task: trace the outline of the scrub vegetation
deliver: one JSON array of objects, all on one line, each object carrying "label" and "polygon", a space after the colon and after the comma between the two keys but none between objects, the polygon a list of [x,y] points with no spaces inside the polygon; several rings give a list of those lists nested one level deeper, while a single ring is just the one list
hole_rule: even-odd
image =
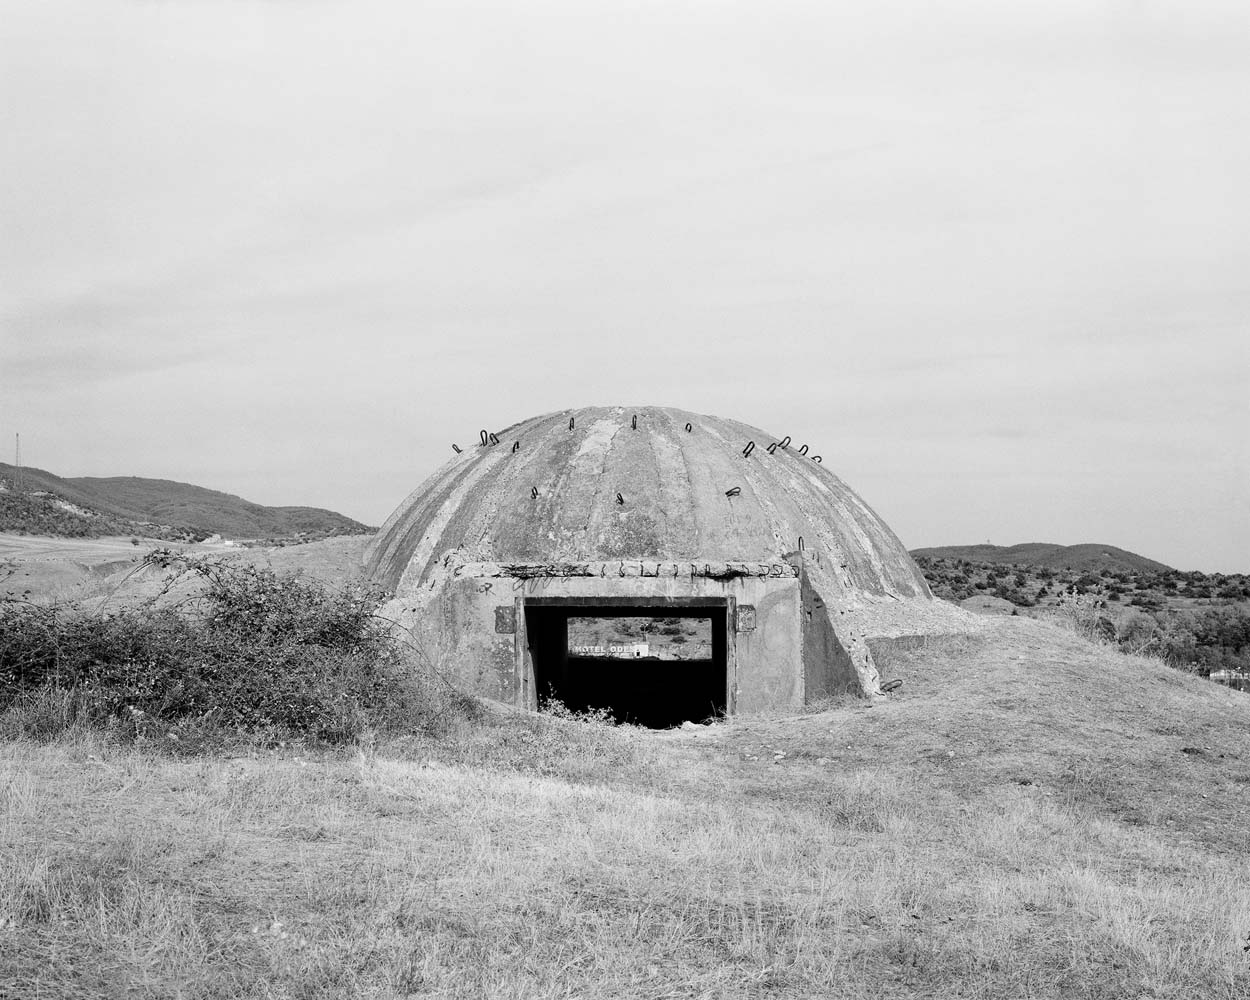
[{"label": "scrub vegetation", "polygon": [[205,529],[141,523],[125,518],[87,510],[54,496],[18,492],[10,489],[0,489],[0,531],[14,533],[73,538],[92,538],[135,534],[170,541],[194,542],[208,537],[212,533]]},{"label": "scrub vegetation", "polygon": [[916,554],[916,559],[936,597],[956,602],[983,594],[1011,602],[1020,614],[1043,615],[1056,610],[1068,615],[1076,604],[1091,627],[1091,636],[1114,642],[1128,652],[1148,652],[1179,668],[1206,676],[1216,670],[1250,671],[1250,575],[1176,571],[1115,549],[1120,557],[1099,562],[1089,550],[1099,550],[1097,546],[1077,546],[1085,558],[1073,566],[1018,562],[1009,564],[949,556]]},{"label": "scrub vegetation", "polygon": [[64,478],[38,468],[17,469],[0,461],[0,532],[86,538],[125,535],[192,543],[216,534],[237,539],[268,539],[270,544],[304,542],[337,535],[370,534],[375,530],[334,511],[305,507],[266,507],[223,492],[174,481],[129,476]]},{"label": "scrub vegetation", "polygon": [[92,725],[74,724],[51,740],[9,739],[0,752],[0,996],[248,998],[305,997],[929,997],[1242,998],[1250,996],[1249,751],[1250,698],[1047,623],[1004,617],[977,638],[935,640],[881,657],[884,672],[905,682],[886,702],[850,701],[798,717],[755,717],[660,733],[608,725],[604,719],[457,707],[440,724],[384,734],[362,730],[346,745],[245,743],[232,751],[179,756]]},{"label": "scrub vegetation", "polygon": [[260,744],[302,739],[338,745],[369,731],[406,731],[423,720],[432,698],[410,666],[408,651],[376,613],[385,595],[369,585],[353,583],[334,588],[316,580],[232,560],[160,549],[147,554],[143,565],[168,572],[160,592],[138,605],[99,611],[63,602],[0,601],[0,731],[0,735],[48,738],[81,724],[116,738],[192,752],[243,739]]}]

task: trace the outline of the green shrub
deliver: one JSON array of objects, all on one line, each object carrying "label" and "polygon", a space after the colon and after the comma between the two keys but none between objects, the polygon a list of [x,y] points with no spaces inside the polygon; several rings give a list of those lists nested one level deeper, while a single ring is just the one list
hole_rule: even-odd
[{"label": "green shrub", "polygon": [[375,613],[385,594],[362,584],[330,589],[315,581],[209,557],[185,557],[160,549],[146,560],[173,573],[170,583],[189,573],[205,581],[197,597],[183,608],[148,606],[95,615],[64,605],[43,606],[13,601],[0,603],[0,706],[8,721],[1,729],[43,739],[75,724],[103,726],[125,737],[146,739],[183,728],[304,737],[331,743],[349,742],[368,730],[395,732],[420,723],[424,709],[405,669],[405,652]]},{"label": "green shrub", "polygon": [[1115,628],[1113,622],[1104,612],[1105,602],[1095,594],[1080,592],[1074,585],[1073,589],[1064,591],[1060,594],[1054,612],[1057,620],[1065,624],[1075,633],[1088,640],[1101,643],[1113,642],[1115,638]]}]

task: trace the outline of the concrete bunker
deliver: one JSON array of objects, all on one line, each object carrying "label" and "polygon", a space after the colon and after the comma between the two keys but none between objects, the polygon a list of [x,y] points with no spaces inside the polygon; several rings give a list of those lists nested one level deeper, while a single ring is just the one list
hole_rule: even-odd
[{"label": "concrete bunker", "polygon": [[[923,577],[895,535],[806,445],[730,420],[661,407],[611,407],[549,413],[494,432],[480,431],[477,445],[461,448],[401,504],[382,527],[366,554],[368,573],[395,594],[386,612],[404,626],[445,674],[469,693],[533,709],[558,700],[572,708],[606,709],[619,719],[659,726],[760,709],[792,709],[839,692],[879,695],[879,680],[867,639],[896,634],[961,631],[966,617],[933,601]],[[610,647],[638,638],[649,621],[656,641],[635,656]],[[668,623],[686,642],[662,644],[658,622]],[[673,653],[672,645],[692,645],[698,638],[700,655]],[[626,631],[599,643],[616,626]]]}]

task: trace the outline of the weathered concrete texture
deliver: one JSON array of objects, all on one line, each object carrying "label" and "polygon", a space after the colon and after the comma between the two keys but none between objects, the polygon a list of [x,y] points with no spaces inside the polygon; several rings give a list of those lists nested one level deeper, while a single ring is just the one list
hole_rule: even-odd
[{"label": "weathered concrete texture", "polygon": [[434,580],[450,575],[457,577],[483,577],[544,578],[637,576],[670,579],[703,577],[713,579],[727,579],[735,577],[799,577],[799,570],[789,562],[760,563],[754,562],[683,562],[640,560],[616,560],[600,562],[516,563],[459,563],[449,553],[427,579]]},{"label": "weathered concrete texture", "polygon": [[[846,692],[860,693],[876,682],[870,677],[862,677],[854,659],[835,633],[830,616],[830,610],[812,583],[811,577],[806,571],[801,574],[801,623],[805,680],[804,689],[806,702]],[[863,673],[868,671],[870,656],[864,656]]]},{"label": "weathered concrete texture", "polygon": [[[800,440],[770,454],[767,447],[781,438],[738,422],[664,407],[578,409],[534,418],[495,433],[500,444],[468,447],[423,483],[387,520],[366,557],[370,574],[389,588],[420,587],[446,553],[456,551],[458,562],[566,562],[640,559],[663,561],[773,561],[803,545],[827,562],[829,595],[860,592],[896,597],[929,597],[926,582],[900,542],[864,502],[813,455],[799,455]],[[741,453],[752,440],[756,444],[748,458]]]},{"label": "weathered concrete texture", "polygon": [[436,586],[392,601],[382,613],[399,624],[427,662],[459,687],[499,701],[535,707],[534,666],[524,643],[524,610],[514,618],[517,634],[497,633],[497,609],[536,599],[566,599],[627,600],[634,606],[663,612],[667,603],[711,598],[756,608],[756,629],[735,635],[728,664],[728,703],[733,711],[802,706],[805,700],[800,623],[800,583],[794,575],[779,578],[752,576],[683,578],[607,575],[603,576],[495,578],[466,574],[441,579]]},{"label": "weathered concrete texture", "polygon": [[960,628],[932,597],[918,568],[897,538],[864,502],[802,445],[734,421],[664,407],[580,409],[538,417],[487,435],[488,443],[469,447],[423,483],[387,520],[365,556],[369,574],[397,594],[392,609],[459,681],[482,694],[521,704],[532,700],[524,639],[494,632],[495,610],[504,601],[539,597],[607,597],[658,600],[722,599],[754,606],[758,626],[732,635],[728,650],[734,676],[727,703],[735,709],[790,707],[846,689],[879,694],[879,680],[867,639],[893,630],[891,617],[898,608],[909,607],[948,632]]}]

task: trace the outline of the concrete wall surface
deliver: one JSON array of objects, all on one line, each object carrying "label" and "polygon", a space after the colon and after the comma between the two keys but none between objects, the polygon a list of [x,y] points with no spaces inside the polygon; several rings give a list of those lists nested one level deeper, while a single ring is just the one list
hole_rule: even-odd
[{"label": "concrete wall surface", "polygon": [[[933,600],[923,576],[898,538],[856,494],[818,459],[819,446],[724,418],[661,407],[593,407],[538,416],[494,432],[484,429],[396,508],[365,553],[369,576],[394,591],[393,614],[409,626],[426,659],[468,690],[513,704],[534,704],[534,680],[524,645],[524,600],[545,598],[637,598],[640,604],[711,596],[754,608],[754,627],[735,632],[728,650],[731,684],[729,710],[790,708],[846,690],[879,696],[881,687],[868,639],[885,634],[960,630],[959,610]],[[512,606],[516,633],[497,632],[496,610]]]},{"label": "concrete wall surface", "polygon": [[661,407],[595,407],[538,416],[486,436],[486,442],[463,449],[412,493],[382,526],[366,558],[371,577],[397,592],[424,587],[447,552],[455,552],[460,562],[520,562],[544,564],[609,560],[710,561],[736,559],[770,562],[803,546],[828,561],[830,594],[863,592],[894,597],[930,597],[926,582],[901,542],[859,496],[816,458],[819,448],[731,420]]},{"label": "concrete wall surface", "polygon": [[[642,614],[663,615],[666,602],[681,602],[694,598],[723,600],[732,611],[742,607],[755,608],[755,625],[752,631],[736,632],[731,613],[728,659],[729,704],[733,710],[746,711],[763,708],[798,708],[805,702],[799,579],[795,576],[733,576],[729,578],[622,576],[547,577],[534,578],[461,574],[440,581],[419,598],[397,598],[382,613],[400,623],[424,659],[460,688],[474,694],[520,706],[535,707],[533,665],[525,648],[524,608],[526,600],[590,599],[636,603]],[[510,608],[513,632],[495,631],[507,617]]]}]

